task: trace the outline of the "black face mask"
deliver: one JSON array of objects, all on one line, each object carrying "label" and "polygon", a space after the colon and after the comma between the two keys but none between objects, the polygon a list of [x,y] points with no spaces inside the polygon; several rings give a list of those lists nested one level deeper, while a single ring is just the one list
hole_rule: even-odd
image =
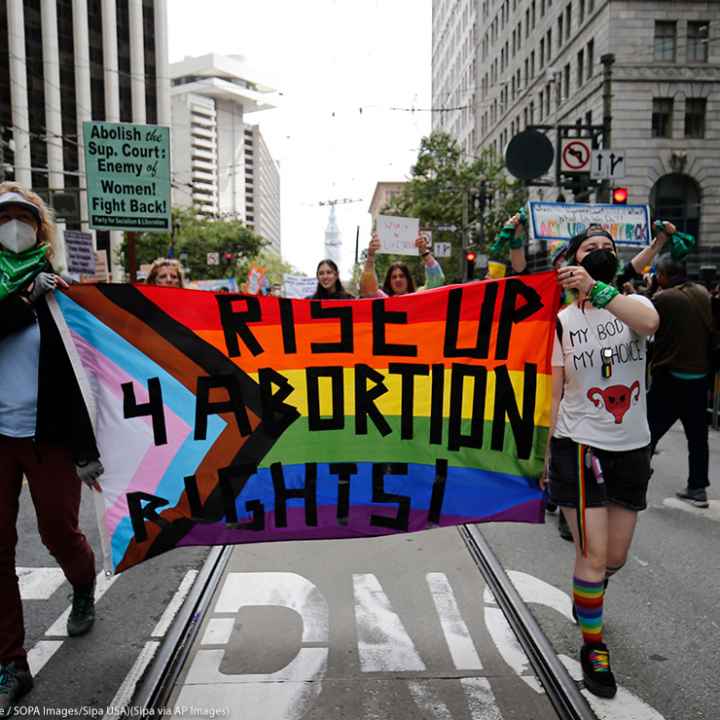
[{"label": "black face mask", "polygon": [[580,264],[594,280],[609,283],[613,281],[617,273],[618,265],[618,261],[616,256],[611,250],[605,249],[599,249],[590,252],[585,256]]}]

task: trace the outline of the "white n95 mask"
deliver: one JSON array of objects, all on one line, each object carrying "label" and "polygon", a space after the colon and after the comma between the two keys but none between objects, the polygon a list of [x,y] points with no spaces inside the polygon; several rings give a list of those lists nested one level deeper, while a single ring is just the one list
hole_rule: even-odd
[{"label": "white n95 mask", "polygon": [[14,253],[18,254],[33,247],[37,241],[36,233],[32,226],[20,220],[14,219],[0,225],[0,245]]}]

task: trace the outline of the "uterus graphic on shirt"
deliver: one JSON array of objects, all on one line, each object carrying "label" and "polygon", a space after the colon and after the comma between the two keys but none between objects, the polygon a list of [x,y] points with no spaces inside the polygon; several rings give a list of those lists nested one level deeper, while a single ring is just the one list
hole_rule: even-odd
[{"label": "uterus graphic on shirt", "polygon": [[637,380],[629,387],[622,385],[614,385],[603,389],[596,387],[591,388],[587,393],[587,397],[597,408],[604,402],[605,409],[614,416],[615,424],[622,424],[625,415],[631,407],[639,401],[640,397],[640,384]]}]

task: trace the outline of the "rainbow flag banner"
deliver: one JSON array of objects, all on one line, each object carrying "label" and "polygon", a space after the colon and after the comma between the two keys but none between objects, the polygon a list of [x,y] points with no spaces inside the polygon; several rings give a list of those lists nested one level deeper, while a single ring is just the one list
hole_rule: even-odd
[{"label": "rainbow flag banner", "polygon": [[553,273],[445,287],[404,297],[342,301],[295,300],[132,285],[77,286],[55,294],[50,303],[75,365],[93,418],[103,465],[102,517],[113,568],[117,572],[178,546],[373,536],[472,522],[501,521],[543,522],[542,499],[536,480],[542,469],[551,407],[551,352],[560,293]]}]

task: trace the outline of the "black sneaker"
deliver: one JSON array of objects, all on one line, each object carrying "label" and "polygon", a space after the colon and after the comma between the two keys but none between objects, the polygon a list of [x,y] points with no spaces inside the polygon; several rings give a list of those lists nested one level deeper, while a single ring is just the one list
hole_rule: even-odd
[{"label": "black sneaker", "polygon": [[676,492],[676,497],[687,502],[697,508],[708,508],[709,504],[706,491],[705,489],[690,490],[688,487],[685,490]]},{"label": "black sneaker", "polygon": [[78,587],[74,588],[73,594],[72,607],[67,623],[67,631],[69,636],[79,636],[88,632],[93,626],[95,619],[95,585],[93,582],[92,586]]},{"label": "black sneaker", "polygon": [[605,698],[613,698],[617,691],[617,685],[610,667],[609,654],[606,644],[601,643],[585,645],[581,648],[580,656],[585,687],[594,695]]},{"label": "black sneaker", "polygon": [[3,718],[12,716],[15,702],[33,688],[33,679],[29,670],[25,668],[18,668],[15,663],[11,662],[10,664],[0,665],[0,717]]}]

